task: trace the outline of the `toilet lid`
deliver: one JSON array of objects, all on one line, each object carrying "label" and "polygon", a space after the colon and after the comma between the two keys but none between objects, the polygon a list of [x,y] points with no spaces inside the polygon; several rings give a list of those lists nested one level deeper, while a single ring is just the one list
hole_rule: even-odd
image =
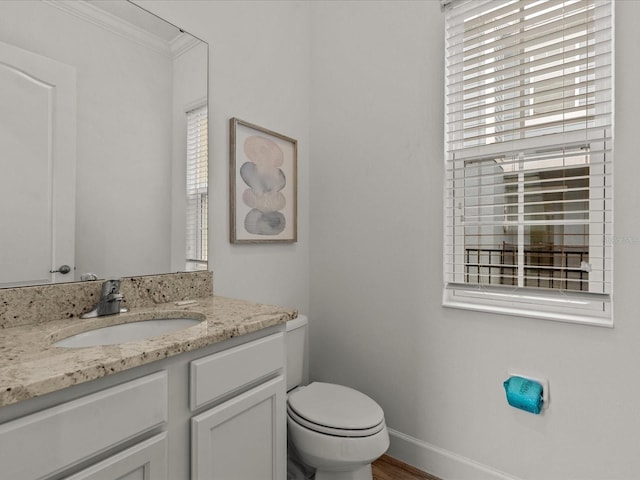
[{"label": "toilet lid", "polygon": [[358,391],[344,386],[326,383],[315,382],[289,395],[288,405],[298,416],[317,425],[330,428],[344,430],[368,430],[381,424],[384,419],[384,413],[380,406],[369,397]]}]

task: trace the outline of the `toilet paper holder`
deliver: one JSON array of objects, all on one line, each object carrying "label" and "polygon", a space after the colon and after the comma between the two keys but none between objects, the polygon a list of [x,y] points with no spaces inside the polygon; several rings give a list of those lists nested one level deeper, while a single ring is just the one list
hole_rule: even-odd
[{"label": "toilet paper holder", "polygon": [[509,370],[507,373],[507,378],[514,377],[520,377],[537,382],[542,386],[542,401],[543,399],[542,409],[543,411],[547,409],[549,405],[550,397],[549,387],[549,383],[548,379],[531,375],[515,370]]}]

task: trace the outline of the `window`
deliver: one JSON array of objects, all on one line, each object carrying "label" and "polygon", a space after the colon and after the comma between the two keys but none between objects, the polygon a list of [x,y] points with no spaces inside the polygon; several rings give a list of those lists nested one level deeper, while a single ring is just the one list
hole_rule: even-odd
[{"label": "window", "polygon": [[612,326],[611,302],[612,284],[612,185],[613,106],[612,89],[612,2],[603,0],[454,0],[446,2],[445,228],[444,263],[444,306]]},{"label": "window", "polygon": [[208,115],[206,105],[187,112],[187,147],[186,188],[187,196],[186,219],[186,271],[207,270],[208,234]]}]

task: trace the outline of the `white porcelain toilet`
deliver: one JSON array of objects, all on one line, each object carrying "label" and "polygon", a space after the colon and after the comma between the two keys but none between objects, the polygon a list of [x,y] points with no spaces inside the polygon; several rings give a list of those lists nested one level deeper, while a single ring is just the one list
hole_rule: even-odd
[{"label": "white porcelain toilet", "polygon": [[306,465],[315,469],[315,480],[372,480],[371,463],[382,455],[389,446],[389,437],[382,409],[376,402],[359,391],[340,385],[316,382],[303,387],[303,367],[306,351],[306,331],[308,323],[306,316],[300,315],[297,319],[287,322],[286,342],[287,346],[287,419],[289,442],[299,459]]}]

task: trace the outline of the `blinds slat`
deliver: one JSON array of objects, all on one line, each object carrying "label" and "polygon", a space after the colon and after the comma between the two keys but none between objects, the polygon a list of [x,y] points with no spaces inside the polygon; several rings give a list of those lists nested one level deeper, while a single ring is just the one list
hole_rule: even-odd
[{"label": "blinds slat", "polygon": [[[495,156],[495,152],[500,149],[494,146],[503,146],[510,149],[517,149],[519,144],[526,144],[529,140],[532,146],[543,144],[545,140],[549,140],[551,144],[562,144],[562,136],[570,137],[572,133],[576,135],[587,133],[592,133],[593,137],[587,137],[582,141],[588,145],[592,141],[601,141],[595,136],[601,133],[602,129],[598,127],[594,127],[585,129],[580,128],[586,124],[584,121],[573,124],[563,123],[559,122],[551,122],[528,130],[525,135],[514,135],[513,132],[505,132],[500,135],[492,134],[488,134],[464,139],[464,145],[461,140],[451,144],[453,148],[449,153],[460,159],[463,153],[471,153],[476,149],[482,152],[467,158],[491,158]],[[560,125],[568,129],[561,133],[554,133]],[[492,140],[481,144],[480,140]],[[607,130],[610,125],[606,125],[602,127]]]},{"label": "blinds slat", "polygon": [[[468,95],[469,93],[492,89],[495,93],[499,93],[502,89],[511,87],[516,81],[518,86],[525,87],[534,84],[537,79],[545,80],[551,78],[557,77],[567,71],[575,70],[582,72],[582,77],[586,77],[591,72],[579,70],[595,60],[595,55],[588,55],[583,58],[579,58],[559,64],[545,61],[546,59],[531,60],[530,62],[519,64],[494,72],[490,72],[486,74],[469,77],[465,76],[457,81],[453,81],[449,84],[450,88],[455,89],[460,86],[463,86],[462,95]],[[547,67],[536,69],[529,69],[529,67],[543,66]],[[455,74],[454,78],[461,78]],[[604,54],[600,56],[608,56],[608,54]],[[482,90],[477,90],[482,86]],[[571,56],[572,59],[576,57]]]},{"label": "blinds slat", "polygon": [[571,22],[563,19],[552,22],[531,27],[524,22],[512,26],[509,33],[505,34],[501,31],[495,31],[482,37],[477,38],[473,45],[462,44],[450,47],[452,55],[452,62],[458,62],[463,57],[463,65],[468,66],[483,62],[486,58],[507,57],[523,52],[532,52],[543,43],[549,52],[556,50],[553,44],[561,44],[564,40],[569,38],[577,43],[583,43],[593,36],[595,29],[592,17],[584,19],[576,16]]},{"label": "blinds slat", "polygon": [[[545,47],[540,47],[532,51],[526,51],[521,47],[518,52],[511,52],[511,55],[497,55],[493,52],[477,59],[472,66],[466,64],[463,73],[469,78],[475,78],[485,72],[501,72],[514,65],[519,65],[523,67],[527,67],[536,66],[535,61],[530,61],[530,59],[544,54],[549,50]],[[590,53],[593,55],[593,47],[589,45],[585,45],[589,37],[585,35],[584,40],[576,42],[575,40],[558,42],[556,51],[561,50],[553,55],[545,55],[545,57],[538,60],[539,64],[545,63],[548,59],[552,61],[556,61],[575,56],[585,56]],[[450,75],[452,78],[460,75],[460,73],[456,72]]]},{"label": "blinds slat", "polygon": [[515,139],[492,145],[483,145],[478,148],[461,148],[458,141],[450,140],[448,147],[448,168],[454,168],[450,166],[454,162],[483,160],[499,158],[517,157],[522,151],[540,149],[551,151],[562,152],[565,148],[590,146],[595,142],[601,143],[607,146],[603,150],[607,157],[612,154],[611,144],[612,140],[610,125],[589,128],[579,132],[564,132],[550,135],[544,138],[524,139]]},{"label": "blinds slat", "polygon": [[[466,39],[471,39],[483,36],[488,29],[494,29],[500,31],[501,27],[495,27],[495,19],[499,16],[501,26],[507,26],[514,21],[521,19],[525,10],[529,18],[535,18],[538,22],[547,20],[558,15],[557,10],[552,7],[562,5],[561,1],[557,1],[535,4],[535,2],[525,1],[505,7],[502,11],[493,11],[488,14],[481,17],[476,17],[474,20],[465,22],[464,27],[464,31],[450,36],[450,42],[455,43],[462,42]],[[573,8],[567,11],[568,14],[570,11],[583,10],[583,6],[574,4]],[[542,13],[547,9],[548,13]]]},{"label": "blinds slat", "polygon": [[564,25],[560,22],[555,24],[542,25],[527,31],[523,31],[513,35],[513,37],[518,37],[516,43],[514,38],[510,35],[493,39],[493,37],[485,39],[485,42],[471,48],[464,49],[462,44],[450,44],[447,50],[450,55],[451,65],[458,64],[461,60],[468,65],[471,62],[476,61],[476,57],[490,51],[498,55],[505,55],[512,50],[528,50],[530,47],[542,44],[547,44],[552,45],[554,42],[567,37],[582,36],[594,32],[596,29],[590,20],[586,22],[575,21],[568,25]]},{"label": "blinds slat", "polygon": [[473,28],[496,18],[503,17],[515,9],[519,9],[519,5],[531,5],[536,0],[524,0],[518,4],[518,2],[513,0],[500,3],[489,0],[471,0],[471,1],[457,5],[447,12],[448,23],[447,28],[454,28],[459,25],[464,25],[466,21],[469,28]]},{"label": "blinds slat", "polygon": [[[500,137],[508,138],[517,134],[515,140],[535,136],[544,135],[546,131],[551,130],[555,131],[559,127],[568,130],[575,130],[582,129],[583,126],[595,123],[595,115],[586,115],[580,117],[567,119],[549,120],[545,122],[538,123],[522,128],[504,129],[497,132],[492,132],[475,135],[465,135],[460,141],[469,146],[474,146],[473,143],[482,140],[491,140],[496,139],[501,142]],[[512,125],[515,120],[507,120],[499,122],[491,126],[492,128]],[[539,116],[535,118],[547,118],[547,116]],[[486,128],[481,131],[486,131]]]},{"label": "blinds slat", "polygon": [[[497,96],[496,92],[487,92],[483,86],[479,86],[467,90],[458,92],[450,91],[448,95],[447,102],[448,113],[452,114],[461,109],[454,109],[453,107],[462,103],[469,104],[473,102],[481,102],[490,99],[495,99]],[[579,82],[589,82],[595,86],[595,82],[592,78],[606,78],[606,72],[610,71],[611,67],[610,62],[596,65],[594,69],[590,70],[592,80],[586,80],[584,71],[566,73],[562,79],[567,84],[573,81],[576,88]],[[545,91],[551,88],[558,88],[558,78],[548,78],[535,81],[534,85],[540,92]],[[508,88],[504,88],[499,91],[500,96],[507,97],[517,94],[523,90],[522,85],[516,85]]]},{"label": "blinds slat", "polygon": [[598,29],[606,32],[612,20],[610,12],[602,8],[587,8],[580,12],[572,9],[573,14],[564,17],[555,15],[547,15],[546,19],[553,19],[547,22],[542,16],[532,17],[520,16],[518,20],[511,23],[498,21],[475,36],[470,32],[461,28],[453,30],[447,29],[448,37],[446,43],[446,50],[454,65],[463,55],[467,62],[472,62],[485,50],[495,52],[517,47],[524,49],[536,44],[549,43],[554,39],[561,38],[568,38],[586,31],[592,33]]},{"label": "blinds slat", "polygon": [[[594,81],[584,80],[577,83],[571,84],[571,89],[564,85],[554,87],[551,83],[546,84],[552,88],[540,88],[537,84],[535,89],[526,89],[535,91],[525,94],[518,98],[496,98],[495,93],[481,102],[475,99],[471,100],[466,100],[462,109],[457,109],[451,106],[451,113],[461,112],[464,118],[472,118],[474,113],[478,115],[489,109],[499,109],[503,112],[507,106],[517,102],[527,102],[549,98],[559,101],[570,99],[577,99],[583,95],[592,95],[595,88]],[[585,92],[578,95],[574,91]],[[463,105],[463,102],[458,102],[458,105]],[[449,124],[454,122],[448,121]]]},{"label": "blinds slat", "polygon": [[[518,80],[526,80],[543,76],[550,78],[549,73],[554,73],[558,70],[565,72],[573,66],[582,66],[595,60],[595,53],[592,46],[577,46],[576,48],[558,53],[536,58],[536,56],[528,53],[518,55],[493,63],[484,65],[469,72],[464,71],[464,82],[451,82],[454,86],[461,83],[467,88],[474,86],[478,84],[487,86],[487,88],[494,88],[496,84],[495,80],[498,75],[501,80],[501,84],[518,76]],[[452,79],[462,77],[457,74],[452,74]],[[575,59],[573,65],[569,64],[568,59]],[[545,70],[535,68],[549,65]],[[520,85],[531,82],[519,81]],[[525,72],[530,72],[529,77],[524,76]]]},{"label": "blinds slat", "polygon": [[[519,107],[513,108],[507,108],[501,111],[499,115],[494,112],[482,114],[481,110],[477,110],[479,115],[462,120],[447,125],[452,129],[457,126],[457,131],[465,132],[474,131],[483,131],[490,127],[495,128],[504,125],[520,124],[537,119],[551,117],[555,117],[569,113],[598,109],[602,113],[610,113],[610,102],[605,101],[599,102],[593,102],[587,105],[581,105],[573,106],[580,100],[585,98],[590,100],[591,96],[581,96],[583,97],[561,99],[545,101],[531,105],[526,108]],[[508,117],[500,122],[495,122],[487,123],[486,120],[495,118]],[[526,130],[527,124],[511,129],[521,131]],[[573,120],[586,117],[586,113],[584,117],[575,117]],[[495,133],[492,135],[498,135],[501,133]]]}]

